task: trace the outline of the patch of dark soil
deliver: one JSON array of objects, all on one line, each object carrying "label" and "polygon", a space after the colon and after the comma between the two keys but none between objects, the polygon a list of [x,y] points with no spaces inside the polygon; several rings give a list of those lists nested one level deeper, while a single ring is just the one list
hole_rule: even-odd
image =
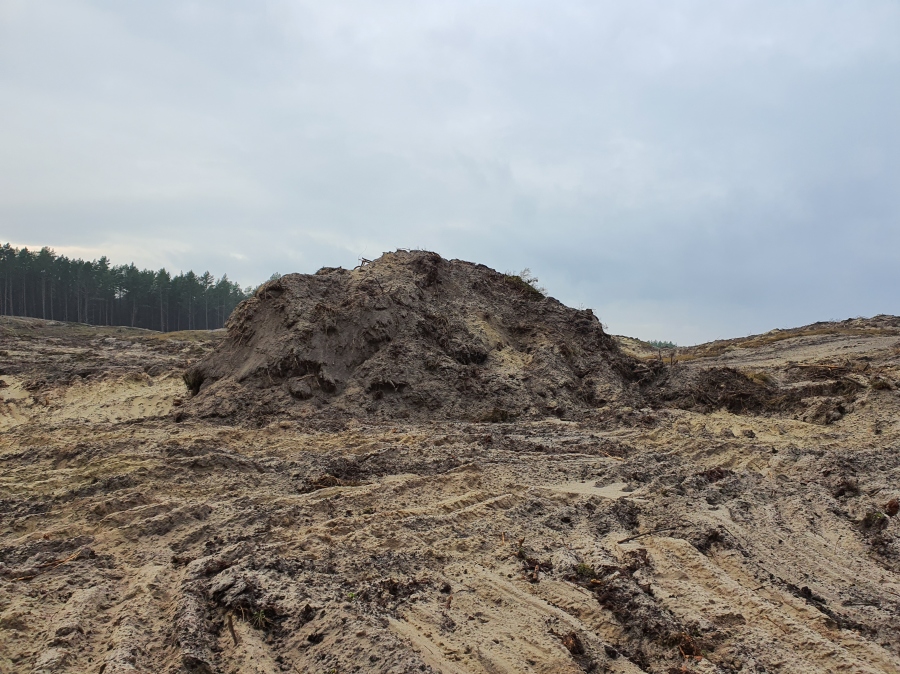
[{"label": "patch of dark soil", "polygon": [[878,530],[868,536],[868,543],[876,561],[883,567],[893,573],[900,571],[900,541],[897,536],[892,535],[888,532],[882,530]]},{"label": "patch of dark soil", "polygon": [[685,535],[685,538],[696,548],[704,554],[708,554],[712,549],[717,548],[728,550],[731,549],[738,549],[746,555],[741,546],[728,531],[720,527],[716,527],[703,530],[691,532]]},{"label": "patch of dark soil", "polygon": [[31,515],[45,513],[52,509],[52,504],[45,499],[35,498],[28,499],[0,499],[0,514],[10,522],[16,518]]},{"label": "patch of dark soil", "polygon": [[595,595],[600,605],[611,612],[624,628],[629,637],[628,645],[620,645],[618,649],[633,662],[646,670],[652,662],[668,660],[681,660],[686,656],[692,656],[701,652],[701,645],[689,634],[689,630],[670,612],[658,603],[647,585],[642,585],[633,575],[629,568],[623,566],[618,574],[595,587]]},{"label": "patch of dark soil", "polygon": [[530,548],[520,544],[514,556],[521,561],[523,577],[534,584],[539,582],[543,574],[553,570],[553,564],[550,560],[541,561]]},{"label": "patch of dark soil", "polygon": [[796,400],[775,385],[762,383],[732,368],[727,367],[697,368],[676,367],[667,369],[662,380],[657,380],[653,386],[647,387],[648,393],[660,403],[695,411],[706,413],[722,409],[738,414],[772,412],[790,409],[796,404]]},{"label": "patch of dark soil", "polygon": [[440,474],[461,466],[465,463],[462,458],[451,454],[425,456],[411,448],[401,445],[396,445],[361,456],[329,455],[318,460],[311,468],[301,492],[336,486],[355,486],[374,478],[404,473],[413,473],[421,476]]},{"label": "patch of dark soil", "polygon": [[715,467],[698,473],[695,475],[708,483],[712,483],[717,482],[733,474],[731,470],[719,467]]},{"label": "patch of dark soil", "polygon": [[574,417],[613,400],[634,397],[627,385],[635,376],[633,360],[623,354],[590,310],[574,310],[482,265],[442,258],[435,253],[396,251],[353,270],[329,269],[313,275],[290,274],[263,285],[255,296],[240,305],[229,320],[227,336],[215,351],[185,373],[186,386],[196,394],[184,407],[186,415],[247,421],[279,415],[390,418],[469,419],[501,424],[522,416]]},{"label": "patch of dark soil", "polygon": [[413,595],[431,587],[432,583],[428,579],[416,578],[402,578],[388,577],[370,583],[362,587],[358,593],[354,593],[353,599],[370,604],[374,607],[384,610],[395,611],[397,606]]},{"label": "patch of dark soil", "polygon": [[784,583],[789,592],[798,598],[802,599],[832,620],[836,626],[842,629],[849,629],[869,637],[876,635],[878,630],[843,615],[829,607],[826,600],[822,597],[818,595],[808,586],[803,586],[799,587],[791,583]]},{"label": "patch of dark soil", "polygon": [[627,499],[619,499],[613,500],[605,499],[600,501],[590,518],[595,527],[598,534],[603,535],[611,531],[623,531],[631,533],[636,532],[639,528],[641,508],[634,502]]},{"label": "patch of dark soil", "polygon": [[361,483],[356,480],[347,480],[339,478],[329,474],[325,474],[307,481],[304,486],[299,489],[299,493],[306,493],[332,487],[356,486]]},{"label": "patch of dark soil", "polygon": [[181,664],[186,671],[207,674],[215,671],[214,639],[217,633],[215,626],[207,617],[207,609],[201,586],[197,582],[185,583],[176,611],[174,623],[174,641],[180,651]]}]

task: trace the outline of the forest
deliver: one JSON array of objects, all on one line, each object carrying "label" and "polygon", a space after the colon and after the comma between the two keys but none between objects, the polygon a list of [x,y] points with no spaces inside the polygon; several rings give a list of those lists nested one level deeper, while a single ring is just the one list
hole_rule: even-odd
[{"label": "forest", "polygon": [[23,316],[100,325],[123,325],[162,331],[221,328],[236,305],[252,294],[252,288],[243,289],[224,275],[217,280],[208,271],[200,275],[190,271],[174,276],[165,269],[157,270],[139,269],[134,265],[112,265],[106,257],[90,261],[58,255],[47,246],[37,251],[15,248],[8,243],[0,247],[0,315]]}]

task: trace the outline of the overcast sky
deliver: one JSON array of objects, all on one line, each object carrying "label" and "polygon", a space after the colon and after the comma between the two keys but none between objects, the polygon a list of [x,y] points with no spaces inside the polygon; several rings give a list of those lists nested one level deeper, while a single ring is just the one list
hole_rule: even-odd
[{"label": "overcast sky", "polygon": [[345,266],[399,247],[425,248],[506,271],[530,267],[551,295],[570,305],[592,307],[614,333],[688,344],[825,320],[900,311],[900,4],[895,0],[622,1],[324,2],[211,0],[207,2],[0,0],[0,240],[93,259],[106,253],[114,262],[225,274],[247,286],[279,273]]}]

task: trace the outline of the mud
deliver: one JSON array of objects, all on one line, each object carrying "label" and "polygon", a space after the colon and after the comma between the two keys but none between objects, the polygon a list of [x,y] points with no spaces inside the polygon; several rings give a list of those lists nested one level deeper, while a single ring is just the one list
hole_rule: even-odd
[{"label": "mud", "polygon": [[[491,421],[451,418],[424,419],[400,394],[371,414],[333,413],[358,377],[349,373],[332,398],[290,399],[304,412],[205,417],[200,407],[214,383],[192,400],[180,375],[225,344],[225,334],[158,335],[136,330],[3,320],[0,442],[0,672],[750,672],[900,672],[900,490],[900,330],[889,316],[865,321],[823,324],[663,355],[614,337],[602,363],[619,397],[578,407],[570,419],[552,412]],[[731,389],[754,392],[753,405],[729,406]],[[252,377],[228,385],[267,392]],[[473,405],[450,401],[446,406],[472,416]],[[73,374],[74,362],[90,362],[88,376]],[[388,418],[388,403],[410,417]],[[787,406],[776,400],[792,389],[795,397]],[[612,364],[630,362],[625,375]]]},{"label": "mud", "polygon": [[326,268],[313,275],[289,274],[262,286],[253,298],[241,304],[228,321],[225,341],[184,376],[196,396],[185,409],[186,415],[263,423],[276,417],[302,418],[325,411],[334,416],[374,419],[500,421],[551,416],[571,418],[615,401],[636,399],[631,360],[624,356],[590,310],[577,311],[545,296],[518,277],[501,274],[486,267],[421,251],[396,251],[353,270]]}]

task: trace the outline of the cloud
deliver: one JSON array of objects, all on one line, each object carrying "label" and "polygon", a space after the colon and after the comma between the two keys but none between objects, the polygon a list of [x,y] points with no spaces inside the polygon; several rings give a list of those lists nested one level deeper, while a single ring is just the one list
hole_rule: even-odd
[{"label": "cloud", "polygon": [[247,286],[280,272],[355,263],[397,247],[425,247],[504,269],[531,268],[560,300],[595,307],[614,332],[688,342],[835,317],[900,310],[894,289],[900,279],[900,172],[898,168],[900,101],[900,8],[893,2],[645,2],[314,3],[293,1],[140,3],[0,0],[0,221],[8,239],[107,252],[117,260],[225,272]]}]

